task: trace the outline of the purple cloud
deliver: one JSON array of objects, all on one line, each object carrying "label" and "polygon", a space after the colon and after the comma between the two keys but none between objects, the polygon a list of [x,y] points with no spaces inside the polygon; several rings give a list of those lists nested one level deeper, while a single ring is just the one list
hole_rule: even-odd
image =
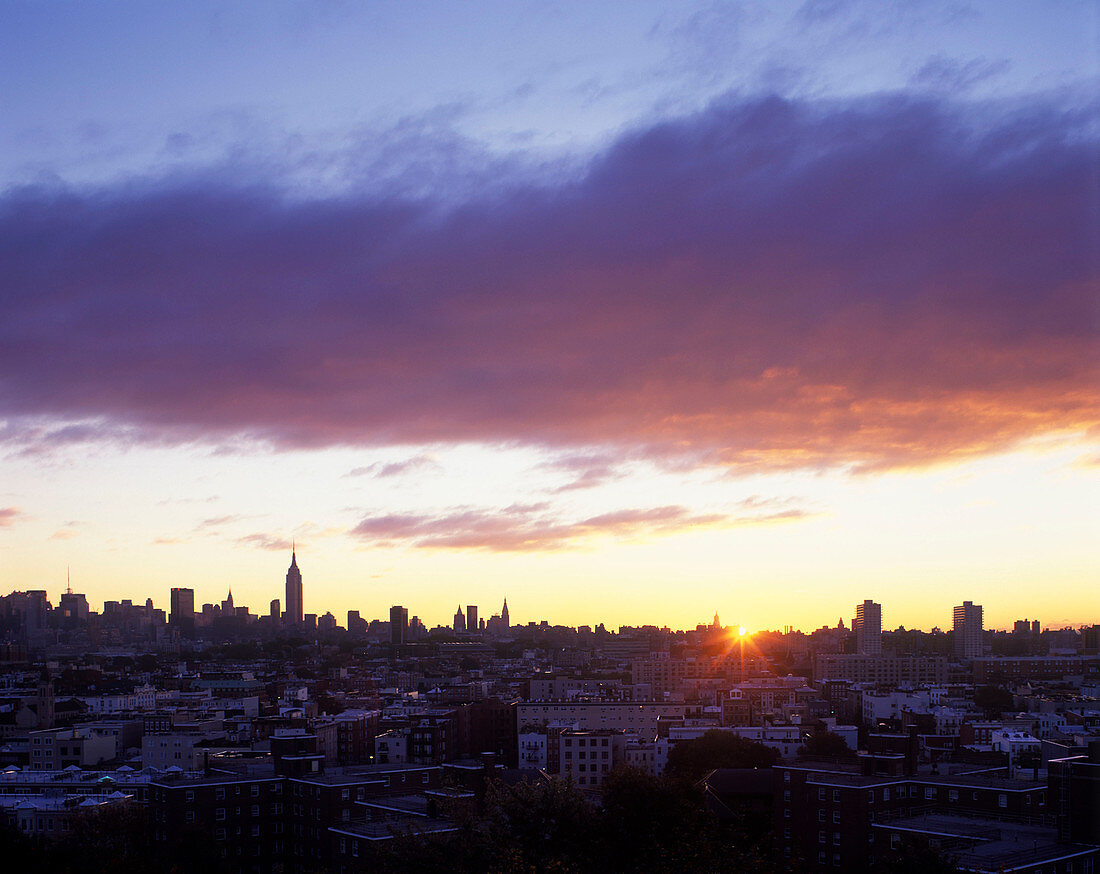
[{"label": "purple cloud", "polygon": [[795,509],[766,513],[750,513],[734,516],[718,513],[695,513],[683,506],[674,505],[651,508],[630,508],[569,521],[551,511],[546,503],[515,505],[500,510],[462,507],[435,514],[387,514],[365,516],[351,532],[353,536],[373,546],[410,546],[426,549],[466,549],[499,552],[529,552],[567,549],[588,538],[609,536],[623,538],[659,536],[688,530],[794,520],[806,516],[805,512]]},{"label": "purple cloud", "polygon": [[596,487],[608,482],[623,478],[626,474],[621,465],[622,456],[607,452],[585,452],[564,455],[539,465],[540,469],[566,473],[570,478],[567,482],[550,490],[552,494],[557,494]]},{"label": "purple cloud", "polygon": [[14,507],[0,507],[0,528],[12,527],[19,519],[25,518],[26,514],[18,508]]},{"label": "purple cloud", "polygon": [[416,472],[436,472],[443,469],[434,457],[428,454],[420,454],[409,458],[395,462],[376,462],[369,465],[352,469],[344,476],[351,477],[366,476],[377,479],[394,477]]},{"label": "purple cloud", "polygon": [[863,469],[930,464],[1004,450],[1041,434],[1080,431],[1100,419],[1094,301],[1096,282],[1095,134],[1081,114],[1040,104],[1019,108],[882,98],[824,105],[771,100],[718,103],[703,112],[628,133],[592,159],[586,173],[555,186],[518,179],[460,204],[379,194],[293,201],[272,185],[238,186],[214,176],[76,192],[29,189],[8,192],[0,209],[0,415],[19,421],[95,421],[107,432],[160,440],[259,438],[280,447],[363,446],[462,441],[518,442],[565,449],[590,446],[759,469],[848,465]]},{"label": "purple cloud", "polygon": [[242,545],[255,547],[263,550],[287,552],[291,550],[293,545],[291,540],[265,533],[255,533],[237,538],[236,543]]}]

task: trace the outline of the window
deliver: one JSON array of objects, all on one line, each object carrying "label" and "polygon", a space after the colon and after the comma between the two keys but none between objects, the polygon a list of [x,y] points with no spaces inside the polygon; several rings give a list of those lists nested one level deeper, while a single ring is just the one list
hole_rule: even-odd
[{"label": "window", "polygon": [[251,811],[251,816],[256,817],[260,815],[260,806],[257,804],[251,806],[250,813]]},{"label": "window", "polygon": [[217,828],[215,832],[215,836],[217,840],[226,840],[226,828]]},{"label": "window", "polygon": [[421,783],[426,786],[430,780],[430,774],[426,771],[421,774]]},{"label": "window", "polygon": [[185,814],[185,822],[192,823],[195,821],[195,811],[187,811]]},{"label": "window", "polygon": [[823,829],[818,832],[818,843],[822,844],[826,844],[826,833]]},{"label": "window", "polygon": [[998,795],[998,808],[1007,808],[1007,795],[1002,793]]},{"label": "window", "polygon": [[226,815],[225,808],[220,807],[215,810],[215,819],[219,821],[223,821],[226,819]]},{"label": "window", "polygon": [[949,790],[948,797],[949,802],[958,802],[958,790]]},{"label": "window", "polygon": [[251,833],[253,837],[259,837],[261,832],[261,828],[258,824],[252,826]]},{"label": "window", "polygon": [[834,789],[832,794],[832,798],[833,802],[840,802],[840,789]]},{"label": "window", "polygon": [[818,822],[825,822],[826,818],[825,810],[819,808],[818,813]]},{"label": "window", "polygon": [[220,787],[215,790],[215,796],[216,800],[224,800],[225,796],[225,791],[224,787]]},{"label": "window", "polygon": [[341,790],[341,800],[346,801],[350,799],[350,789],[345,788]]},{"label": "window", "polygon": [[832,820],[835,824],[840,822],[840,814],[839,810],[833,812]]},{"label": "window", "polygon": [[832,841],[833,845],[839,845],[841,841],[841,837],[840,832],[833,832]]},{"label": "window", "polygon": [[825,792],[824,788],[818,788],[817,795],[819,801],[825,801]]},{"label": "window", "polygon": [[788,803],[791,799],[791,793],[789,789],[788,790],[784,790],[784,801]]},{"label": "window", "polygon": [[783,776],[784,782],[790,783],[791,779],[791,775],[789,771],[784,771],[784,775]]},{"label": "window", "polygon": [[926,787],[925,789],[924,796],[926,800],[930,800],[935,799],[936,793],[935,788],[931,787]]},{"label": "window", "polygon": [[832,865],[835,867],[840,867],[840,854],[833,854],[832,859]]},{"label": "window", "polygon": [[195,798],[195,794],[193,790],[188,790],[185,794],[185,798],[186,802],[194,802]]},{"label": "window", "polygon": [[884,787],[882,793],[883,801],[890,801],[890,791],[889,787]]},{"label": "window", "polygon": [[257,784],[253,784],[251,787],[251,795],[254,797],[258,797],[260,793],[260,786]]}]

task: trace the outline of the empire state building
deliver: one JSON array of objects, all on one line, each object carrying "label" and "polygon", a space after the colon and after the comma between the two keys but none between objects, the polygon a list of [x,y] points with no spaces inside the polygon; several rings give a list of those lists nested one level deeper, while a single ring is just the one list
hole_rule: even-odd
[{"label": "empire state building", "polygon": [[302,576],[296,562],[295,554],[292,549],[292,561],[286,575],[286,609],[284,615],[284,624],[289,627],[300,626],[303,620],[303,595]]}]

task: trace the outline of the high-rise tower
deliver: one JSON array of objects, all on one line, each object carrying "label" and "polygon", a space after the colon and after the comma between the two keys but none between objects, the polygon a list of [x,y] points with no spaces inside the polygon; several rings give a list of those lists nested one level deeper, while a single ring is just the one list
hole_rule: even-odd
[{"label": "high-rise tower", "polygon": [[506,597],[503,603],[501,614],[501,619],[504,627],[506,628],[510,627],[510,616]]},{"label": "high-rise tower", "polygon": [[855,618],[852,625],[856,635],[856,650],[859,654],[870,655],[882,655],[881,610],[881,605],[866,599],[862,604],[857,605]]},{"label": "high-rise tower", "polygon": [[983,651],[983,609],[981,605],[976,605],[969,601],[964,601],[963,604],[955,607],[953,613],[954,645],[955,655],[964,659],[980,658]]},{"label": "high-rise tower", "polygon": [[296,555],[292,547],[292,561],[286,575],[286,599],[285,626],[290,627],[301,626],[303,619],[303,593],[302,576],[296,562]]}]

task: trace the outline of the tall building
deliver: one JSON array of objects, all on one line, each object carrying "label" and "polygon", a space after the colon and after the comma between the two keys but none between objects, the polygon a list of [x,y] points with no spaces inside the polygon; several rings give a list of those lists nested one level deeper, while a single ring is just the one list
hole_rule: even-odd
[{"label": "tall building", "polygon": [[181,634],[186,637],[190,636],[194,633],[195,623],[195,609],[194,590],[190,588],[172,588],[170,592],[170,624],[178,628]]},{"label": "tall building", "polygon": [[281,623],[281,605],[279,599],[274,599],[270,602],[269,609],[269,617],[273,628],[278,629]]},{"label": "tall building", "polygon": [[510,627],[510,616],[507,601],[505,597],[503,604],[501,615],[501,619],[504,627],[506,628]]},{"label": "tall building", "polygon": [[866,600],[856,607],[856,614],[852,626],[856,636],[856,652],[865,655],[882,655],[881,605],[870,600]]},{"label": "tall building", "polygon": [[194,590],[190,588],[172,588],[170,592],[170,622],[174,625],[180,624],[182,620],[189,618],[193,620],[194,616]]},{"label": "tall building", "polygon": [[408,609],[398,605],[393,605],[390,610],[390,628],[391,644],[396,645],[400,645],[406,643],[408,639]]},{"label": "tall building", "polygon": [[980,658],[983,650],[983,623],[982,606],[974,604],[970,601],[964,601],[962,605],[956,606],[953,612],[954,646],[955,655],[964,659]]},{"label": "tall building", "polygon": [[303,623],[303,592],[302,577],[297,565],[295,552],[292,548],[292,561],[286,575],[286,610],[283,623],[287,627],[297,627]]},{"label": "tall building", "polygon": [[460,604],[456,610],[453,622],[453,630],[456,632],[464,632],[466,629],[466,624],[465,617]]},{"label": "tall building", "polygon": [[478,632],[478,609],[476,605],[468,605],[466,611],[466,629],[470,632]]}]

